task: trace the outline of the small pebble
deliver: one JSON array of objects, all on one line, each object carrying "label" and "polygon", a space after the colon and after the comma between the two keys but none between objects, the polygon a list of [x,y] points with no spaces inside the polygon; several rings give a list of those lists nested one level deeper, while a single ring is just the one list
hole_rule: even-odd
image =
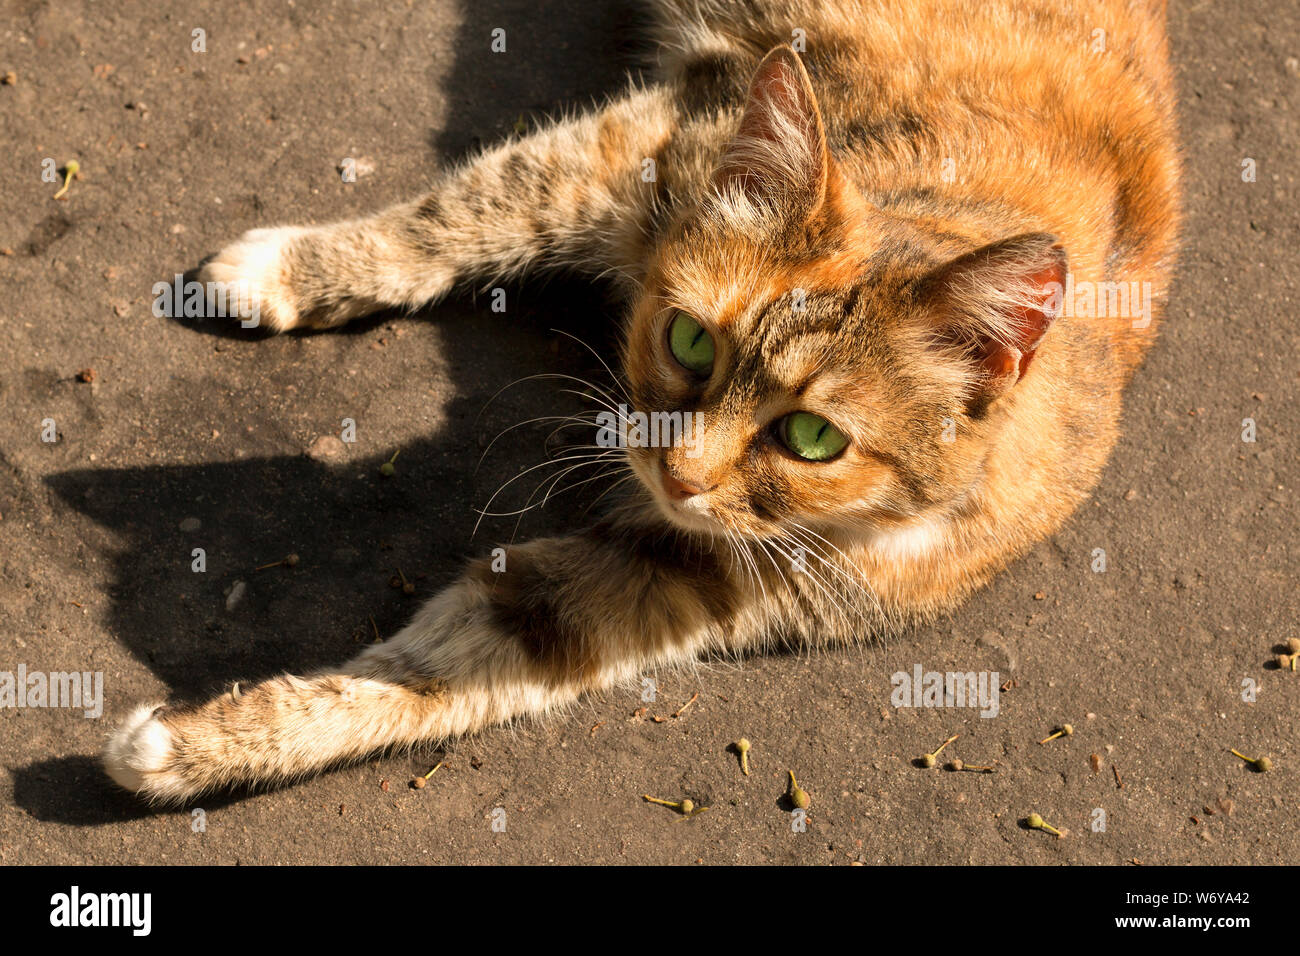
[{"label": "small pebble", "polygon": [[236,580],[226,598],[225,605],[227,611],[233,611],[237,605],[241,602],[245,595],[247,588],[246,582],[242,580]]},{"label": "small pebble", "polygon": [[345,443],[335,435],[325,435],[318,438],[308,447],[307,452],[308,457],[320,461],[336,461],[346,457],[347,451]]}]

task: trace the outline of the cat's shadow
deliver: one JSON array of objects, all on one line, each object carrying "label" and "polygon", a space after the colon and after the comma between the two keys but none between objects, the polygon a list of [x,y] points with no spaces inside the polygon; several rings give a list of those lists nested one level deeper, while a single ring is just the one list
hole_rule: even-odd
[{"label": "cat's shadow", "polygon": [[[512,537],[513,519],[486,524],[472,541],[476,510],[502,481],[545,457],[537,431],[497,444],[476,474],[484,434],[491,435],[531,414],[563,410],[552,388],[531,388],[484,407],[495,391],[521,375],[562,371],[591,378],[603,374],[595,356],[548,329],[559,328],[612,355],[615,333],[608,291],[586,281],[550,280],[542,286],[527,285],[529,307],[494,316],[484,300],[455,299],[398,322],[437,321],[441,364],[449,378],[440,429],[402,448],[395,477],[379,475],[387,452],[350,446],[343,466],[303,454],[252,456],[206,464],[79,468],[52,476],[47,482],[64,504],[112,532],[117,544],[111,558],[107,630],[180,698],[202,698],[235,681],[341,663],[378,635],[391,636],[436,588],[450,580],[466,559]],[[627,49],[641,22],[635,3],[600,5],[576,36],[529,2],[465,3],[456,49],[477,49],[497,24],[510,23],[519,70],[501,87],[501,70],[485,85],[473,55],[439,73],[451,113],[430,143],[440,153],[452,158],[509,130],[517,107],[543,109],[587,101],[623,88],[627,72],[644,62],[645,48]],[[150,809],[111,784],[91,754],[13,767],[15,802],[37,819],[91,827],[145,815]],[[596,482],[579,496],[557,499],[521,529],[524,538],[574,524],[603,485]],[[149,412],[158,422],[183,421],[196,398],[177,386],[154,391]],[[194,334],[253,337],[222,320],[191,321]],[[366,335],[392,316],[360,320],[330,335]],[[398,568],[417,588],[412,597],[387,582]],[[130,702],[114,698],[107,673],[105,695],[119,715]],[[300,556],[295,566],[258,567],[291,554]],[[203,548],[206,571],[193,571],[193,548]],[[504,353],[522,340],[532,345],[516,356]],[[572,70],[577,55],[593,62]]]},{"label": "cat's shadow", "polygon": [[[486,518],[475,532],[480,510],[500,484],[549,456],[543,427],[517,429],[484,454],[483,441],[534,415],[575,412],[581,405],[545,382],[525,382],[489,403],[496,390],[526,375],[561,372],[609,384],[597,360],[565,332],[612,355],[611,302],[597,288],[576,282],[551,284],[542,296],[530,290],[531,316],[512,315],[509,321],[528,324],[503,335],[499,317],[457,301],[400,322],[436,321],[452,397],[442,406],[442,428],[402,447],[392,478],[379,471],[391,451],[358,442],[339,464],[303,454],[260,456],[208,464],[81,468],[52,475],[46,482],[65,504],[113,533],[107,631],[170,688],[172,699],[204,699],[237,680],[245,681],[342,663],[377,637],[391,637],[435,590],[452,579],[470,555],[482,557],[516,535],[516,518]],[[90,756],[44,761],[14,770],[16,802],[39,818],[86,826],[141,814],[141,804],[119,794]],[[527,514],[517,530],[521,540],[588,521],[590,501],[616,479],[612,475]],[[156,391],[153,412],[160,421],[181,420],[194,399],[180,386]],[[525,477],[493,503],[494,512],[523,507],[538,482]],[[123,701],[105,673],[105,697],[114,716],[136,701]],[[455,370],[486,367],[498,373],[458,382]],[[231,335],[224,320],[203,322],[212,335]],[[375,318],[341,334],[374,334]],[[416,588],[412,596],[391,584],[399,573]],[[203,549],[204,571],[195,571],[195,548]],[[293,554],[296,564],[265,566]],[[558,467],[539,469],[537,479],[558,473]]]}]

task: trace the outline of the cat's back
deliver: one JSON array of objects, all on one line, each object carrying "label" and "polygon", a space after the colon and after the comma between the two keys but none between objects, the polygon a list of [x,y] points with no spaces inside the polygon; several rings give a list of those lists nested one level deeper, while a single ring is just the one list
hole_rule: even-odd
[{"label": "cat's back", "polygon": [[1101,90],[1117,71],[1140,84],[1139,95],[1150,95],[1172,110],[1165,27],[1165,0],[805,0],[728,0],[708,3],[697,0],[651,0],[657,14],[662,69],[670,75],[725,70],[743,85],[757,59],[778,44],[792,44],[819,83],[819,97],[851,112],[866,101],[945,85],[956,95],[972,87],[988,102],[1019,93],[1019,103],[1050,78],[1052,82]]},{"label": "cat's back", "polygon": [[[800,53],[815,86],[832,151],[848,176],[875,207],[975,240],[1040,230],[1058,234],[1069,250],[1074,277],[1094,284],[1144,282],[1158,301],[1164,297],[1172,267],[1179,223],[1179,167],[1174,98],[1162,0],[754,0],[708,4],[692,0],[654,0],[660,13],[663,70],[680,81],[686,115],[739,108],[753,64],[774,45],[791,44]],[[1135,330],[1127,319],[1113,322],[1113,341],[1122,365],[1134,367],[1154,335],[1154,324]]]}]

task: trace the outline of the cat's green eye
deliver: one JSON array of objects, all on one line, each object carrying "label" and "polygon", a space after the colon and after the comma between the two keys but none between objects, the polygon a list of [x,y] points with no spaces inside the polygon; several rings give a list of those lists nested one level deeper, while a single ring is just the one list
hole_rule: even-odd
[{"label": "cat's green eye", "polygon": [[712,367],[715,353],[713,340],[707,331],[693,318],[685,312],[677,311],[669,328],[668,338],[670,349],[677,362],[687,369],[698,374],[707,374]]},{"label": "cat's green eye", "polygon": [[811,461],[825,461],[838,455],[848,444],[848,439],[824,418],[807,412],[796,412],[784,417],[778,428],[778,433],[788,449],[801,458]]}]

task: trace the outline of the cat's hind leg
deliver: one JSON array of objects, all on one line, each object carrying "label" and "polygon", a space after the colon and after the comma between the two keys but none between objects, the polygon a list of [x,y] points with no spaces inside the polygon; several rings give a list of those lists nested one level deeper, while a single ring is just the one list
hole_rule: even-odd
[{"label": "cat's hind leg", "polygon": [[[491,691],[468,681],[432,677],[418,665],[412,646],[428,635],[422,628],[409,628],[391,641],[371,647],[349,663],[333,670],[302,676],[285,675],[257,683],[241,685],[201,704],[139,707],[114,731],[102,754],[106,771],[118,784],[154,802],[177,803],[206,792],[246,785],[279,785],[335,765],[394,747],[442,739],[547,703],[514,684],[504,669]],[[475,642],[473,629],[449,638],[455,655],[470,656]]]},{"label": "cat's hind leg", "polygon": [[280,784],[333,764],[399,744],[441,735],[447,700],[434,683],[422,689],[343,671],[299,678],[288,675],[232,691],[199,706],[148,706],[137,708],[115,732],[104,751],[104,767],[118,784],[156,802],[177,803],[202,793],[242,784]]},{"label": "cat's hind leg", "polygon": [[103,760],[112,779],[152,801],[178,803],[210,790],[281,784],[389,748],[439,741],[520,716],[544,714],[571,704],[580,694],[632,679],[645,668],[683,663],[708,650],[741,650],[758,637],[762,617],[708,543],[689,539],[670,547],[671,532],[655,525],[637,532],[608,530],[512,546],[507,570],[495,573],[486,562],[475,562],[460,579],[431,599],[396,637],[370,647],[339,669],[300,677],[284,676],[233,689],[200,705],[137,709],[107,743]]}]

